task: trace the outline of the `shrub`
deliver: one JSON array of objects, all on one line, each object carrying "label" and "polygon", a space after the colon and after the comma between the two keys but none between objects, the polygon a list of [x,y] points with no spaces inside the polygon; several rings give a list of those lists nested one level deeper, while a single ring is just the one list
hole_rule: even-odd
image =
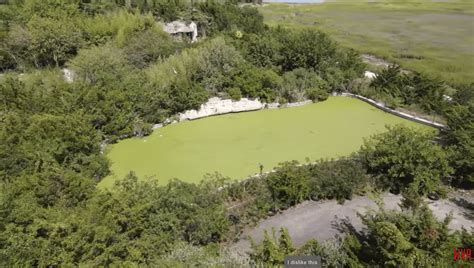
[{"label": "shrub", "polygon": [[368,181],[368,177],[365,169],[361,163],[355,160],[347,159],[342,159],[336,160],[322,160],[310,168],[310,172],[311,176],[310,181],[311,192],[310,194],[313,199],[336,199],[340,202],[342,202],[346,199],[351,199],[354,193],[361,191]]},{"label": "shrub", "polygon": [[320,91],[321,93],[326,90],[327,86],[325,82],[314,72],[303,68],[299,68],[292,71],[288,72],[283,75],[283,80],[280,89],[280,95],[286,98],[291,102],[302,101],[308,98],[313,99],[308,94],[308,90],[313,89]]},{"label": "shrub", "polygon": [[143,68],[161,58],[164,58],[172,54],[179,46],[171,41],[168,35],[161,30],[154,27],[155,28],[144,30],[146,31],[134,32],[127,37],[127,41],[123,46],[124,53],[128,61],[133,65],[139,68]]},{"label": "shrub", "polygon": [[273,198],[274,202],[284,208],[301,202],[309,197],[310,190],[309,183],[309,174],[307,169],[297,166],[299,162],[295,161],[290,162],[284,162],[277,167],[275,172],[268,175],[265,179]]},{"label": "shrub", "polygon": [[231,85],[232,87],[239,88],[244,96],[254,98],[258,98],[265,102],[270,102],[276,99],[277,95],[277,90],[280,86],[281,82],[281,78],[278,74],[271,70],[266,69],[262,69],[256,68],[248,64],[244,64],[241,68],[237,69],[232,78]]},{"label": "shrub", "polygon": [[111,45],[107,45],[99,47],[93,47],[81,50],[77,56],[66,64],[74,70],[81,81],[90,86],[102,86],[107,85],[109,86],[123,79],[129,75],[132,70],[125,57],[123,51]]},{"label": "shrub", "polygon": [[241,92],[239,88],[229,88],[231,89],[227,89],[229,90],[227,91],[231,99],[236,101],[240,100],[242,96]]},{"label": "shrub", "polygon": [[397,192],[404,191],[406,187],[415,184],[419,194],[423,195],[435,191],[439,186],[442,179],[450,175],[451,169],[448,164],[446,153],[441,147],[433,142],[435,137],[433,133],[422,132],[399,125],[397,126],[387,127],[388,132],[374,135],[368,139],[364,139],[364,145],[361,147],[360,154],[368,170],[368,173],[375,176],[379,185],[384,188]]},{"label": "shrub", "polygon": [[326,91],[321,89],[309,88],[310,89],[306,89],[306,94],[310,100],[314,101],[312,102],[321,101],[325,101],[329,97],[329,93]]}]

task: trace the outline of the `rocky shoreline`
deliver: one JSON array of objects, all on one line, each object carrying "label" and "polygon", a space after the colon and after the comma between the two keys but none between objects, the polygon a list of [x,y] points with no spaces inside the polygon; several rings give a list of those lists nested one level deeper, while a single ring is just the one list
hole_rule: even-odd
[{"label": "rocky shoreline", "polygon": [[[206,103],[202,104],[199,110],[188,110],[177,115],[177,119],[168,119],[162,124],[157,124],[153,125],[153,129],[157,129],[166,125],[187,120],[193,120],[207,117],[217,115],[242,112],[253,111],[264,109],[270,109],[296,107],[306,105],[312,103],[311,99],[299,102],[282,104],[276,103],[264,103],[257,99],[253,100],[247,98],[243,98],[237,101],[235,101],[228,99],[223,99],[216,97],[214,97],[209,99]],[[447,127],[440,123],[422,118],[389,108],[385,104],[363,96],[350,93],[333,93],[332,96],[341,96],[357,98],[381,110],[406,119],[434,127],[440,129],[444,129]]]}]

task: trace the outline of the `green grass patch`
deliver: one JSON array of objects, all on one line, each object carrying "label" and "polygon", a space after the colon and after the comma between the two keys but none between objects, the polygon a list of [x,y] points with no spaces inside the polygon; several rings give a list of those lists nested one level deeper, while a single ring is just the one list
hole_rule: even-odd
[{"label": "green grass patch", "polygon": [[434,1],[380,1],[376,3],[365,1],[333,1],[322,4],[269,4],[260,8],[268,24],[299,28],[304,27],[314,27],[328,33],[342,45],[353,48],[363,53],[373,54],[399,64],[405,68],[437,76],[453,84],[474,82],[474,5],[472,1],[461,1],[435,2]]},{"label": "green grass patch", "polygon": [[279,163],[287,160],[312,161],[322,158],[346,156],[358,150],[362,144],[363,138],[385,130],[387,124],[402,124],[428,130],[432,128],[409,121],[381,111],[360,100],[347,97],[330,97],[327,101],[300,107],[257,111],[253,112],[223,115],[192,121],[187,121],[157,129],[148,137],[127,139],[107,147],[107,155],[112,163],[111,168],[113,174],[107,177],[100,183],[100,187],[110,187],[116,179],[122,178],[130,171],[134,171],[141,179],[158,179],[160,184],[164,184],[172,178],[177,178],[190,182],[199,182],[206,173],[219,172],[234,179],[238,179],[259,172],[259,163],[263,164],[265,170],[270,170]]}]

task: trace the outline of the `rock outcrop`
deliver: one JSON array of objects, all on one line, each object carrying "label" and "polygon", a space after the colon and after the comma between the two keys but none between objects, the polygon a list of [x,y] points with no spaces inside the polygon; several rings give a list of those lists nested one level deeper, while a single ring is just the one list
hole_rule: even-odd
[{"label": "rock outcrop", "polygon": [[68,83],[73,83],[76,77],[76,73],[72,70],[67,68],[63,68],[65,69],[62,69],[63,75],[64,80]]},{"label": "rock outcrop", "polygon": [[310,100],[307,100],[299,102],[287,103],[279,106],[282,108],[286,108],[295,107],[306,105],[312,103],[312,101]]},{"label": "rock outcrop", "polygon": [[215,97],[210,99],[204,104],[202,104],[199,110],[189,110],[179,114],[179,121],[190,120],[216,115],[236,112],[251,111],[263,109],[266,105],[257,99],[256,100],[252,100],[244,98],[238,101],[233,101],[229,99],[222,99]]},{"label": "rock outcrop", "polygon": [[376,74],[376,73],[369,71],[365,71],[364,73],[364,77],[370,80],[371,80],[375,79],[377,75]]}]

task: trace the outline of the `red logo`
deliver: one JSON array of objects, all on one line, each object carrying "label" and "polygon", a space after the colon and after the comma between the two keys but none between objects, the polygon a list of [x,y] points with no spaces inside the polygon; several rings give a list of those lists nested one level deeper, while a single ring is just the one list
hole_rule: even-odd
[{"label": "red logo", "polygon": [[472,252],[470,248],[454,248],[454,261],[461,261],[459,260],[467,261],[471,261],[471,254]]}]

